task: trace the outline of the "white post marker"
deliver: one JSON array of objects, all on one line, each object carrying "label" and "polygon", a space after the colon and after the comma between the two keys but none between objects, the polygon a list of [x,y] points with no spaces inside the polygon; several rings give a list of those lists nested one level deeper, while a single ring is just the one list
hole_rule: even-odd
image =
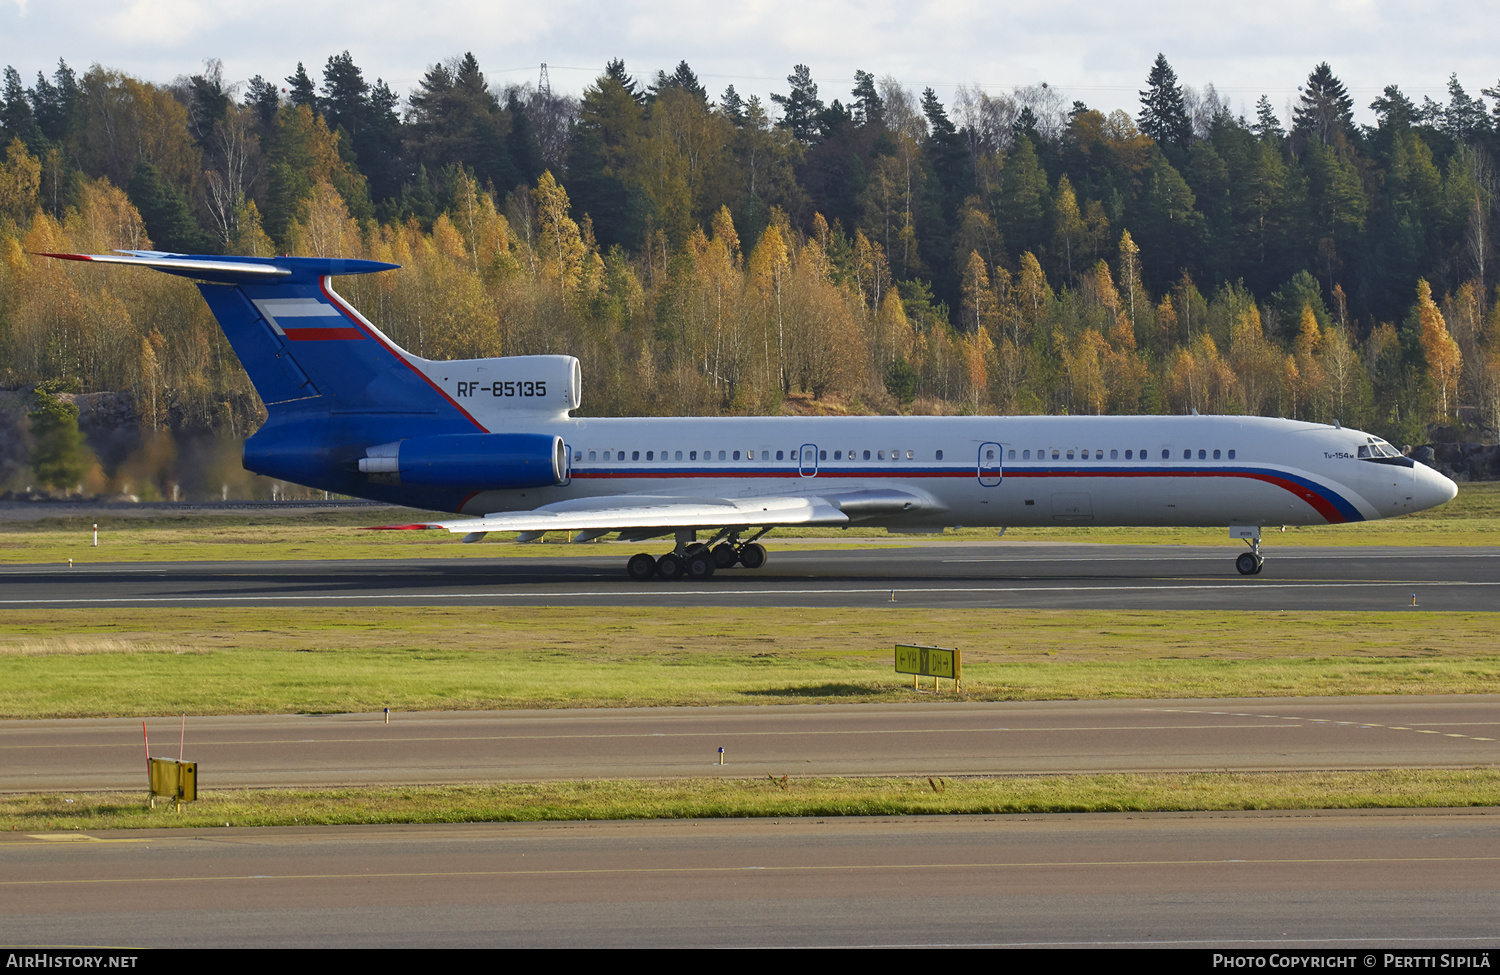
[{"label": "white post marker", "polygon": [[93,526],[93,547],[98,547],[98,526],[96,522]]}]

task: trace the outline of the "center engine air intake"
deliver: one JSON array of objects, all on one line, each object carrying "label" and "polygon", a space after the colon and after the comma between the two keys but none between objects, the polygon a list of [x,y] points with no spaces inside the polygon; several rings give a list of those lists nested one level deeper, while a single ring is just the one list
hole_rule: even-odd
[{"label": "center engine air intake", "polygon": [[460,487],[476,490],[536,488],[564,484],[568,478],[567,449],[561,437],[541,434],[490,433],[443,435],[413,438],[370,447],[358,463],[359,471],[368,474],[396,474],[401,484]]}]

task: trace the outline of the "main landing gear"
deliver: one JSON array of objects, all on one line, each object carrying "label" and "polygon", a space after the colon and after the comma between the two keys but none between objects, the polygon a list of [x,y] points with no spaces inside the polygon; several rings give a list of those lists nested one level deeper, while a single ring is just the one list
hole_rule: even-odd
[{"label": "main landing gear", "polygon": [[[703,581],[711,578],[718,569],[726,569],[738,565],[751,569],[758,569],[767,562],[767,550],[754,540],[740,544],[734,534],[722,534],[723,539],[707,544],[691,541],[693,532],[679,532],[677,548],[659,557],[654,557],[648,553],[640,553],[632,557],[627,564],[628,575],[633,581],[643,582],[655,577],[670,581],[680,579]],[[759,538],[763,532],[753,537]]]}]

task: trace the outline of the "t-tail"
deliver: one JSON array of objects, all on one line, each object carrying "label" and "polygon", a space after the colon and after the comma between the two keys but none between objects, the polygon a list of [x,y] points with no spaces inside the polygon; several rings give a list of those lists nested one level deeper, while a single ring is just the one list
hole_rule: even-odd
[{"label": "t-tail", "polygon": [[49,254],[62,259],[141,266],[194,280],[266,407],[269,419],[244,445],[244,467],[253,472],[333,492],[453,512],[476,490],[539,487],[567,482],[567,451],[560,436],[539,431],[579,406],[582,380],[577,360],[568,356],[530,356],[444,361],[428,360],[405,351],[334,291],[332,277],[394,270],[398,265],[364,260],[291,257],[224,257],[124,250],[112,255]]}]

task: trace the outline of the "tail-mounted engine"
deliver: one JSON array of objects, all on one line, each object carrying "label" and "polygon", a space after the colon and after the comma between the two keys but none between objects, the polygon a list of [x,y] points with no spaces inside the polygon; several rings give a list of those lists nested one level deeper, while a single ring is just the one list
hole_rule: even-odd
[{"label": "tail-mounted engine", "polygon": [[561,437],[542,434],[490,433],[425,436],[372,446],[358,462],[359,471],[390,483],[486,490],[536,488],[564,484],[568,479],[567,449]]}]

